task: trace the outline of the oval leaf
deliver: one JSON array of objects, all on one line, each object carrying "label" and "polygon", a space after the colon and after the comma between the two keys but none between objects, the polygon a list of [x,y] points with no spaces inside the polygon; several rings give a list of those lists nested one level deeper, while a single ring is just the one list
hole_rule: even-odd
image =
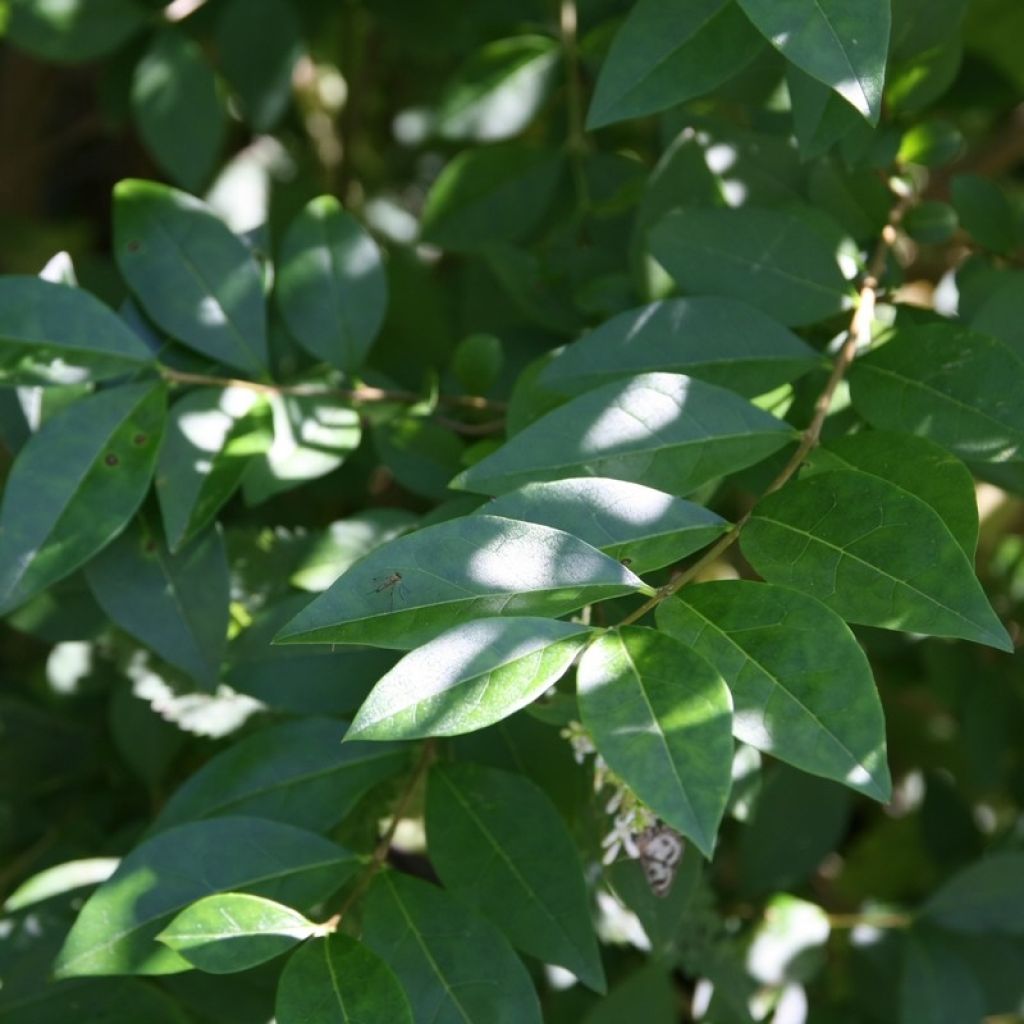
[{"label": "oval leaf", "polygon": [[186,821],[225,815],[254,815],[319,832],[326,831],[344,819],[369,788],[401,771],[408,761],[408,749],[394,744],[340,743],[346,732],[343,723],[321,718],[306,718],[265,729],[241,740],[212,758],[180,787],[164,805],[152,828],[160,832]]},{"label": "oval leaf", "polygon": [[311,201],[292,222],[284,237],[279,258],[276,292],[278,306],[288,328],[297,341],[314,356],[348,372],[359,369],[382,324],[387,303],[387,281],[379,250],[373,239],[333,196],[322,196]]},{"label": "oval leaf", "polygon": [[541,384],[572,394],[627,376],[656,371],[684,373],[747,395],[762,394],[805,373],[821,363],[821,357],[791,331],[752,306],[725,297],[698,297],[665,300],[617,315],[567,347],[546,366],[539,377]]},{"label": "oval leaf", "polygon": [[16,0],[9,4],[5,34],[12,44],[47,60],[73,63],[91,61],[116,49],[131,36],[145,27],[151,14],[134,0],[63,0],[57,3],[34,0]]},{"label": "oval leaf", "polygon": [[363,914],[364,941],[394,970],[405,989],[417,1024],[446,1021],[473,1024],[541,1024],[540,1006],[530,976],[500,932],[443,891],[421,880],[389,871],[378,876],[368,893]]},{"label": "oval leaf", "polygon": [[898,331],[890,341],[856,361],[850,376],[852,402],[859,413],[876,428],[923,435],[967,460],[1001,462],[1024,460],[1024,406],[1019,399],[1024,390],[1024,363],[1006,345],[992,337],[951,324],[934,324]]},{"label": "oval leaf", "polygon": [[[515,947],[545,962],[564,966],[597,992],[605,991],[605,980],[591,918],[588,894],[579,855],[561,816],[544,791],[522,776],[470,763],[435,764],[429,776],[426,810],[427,841],[431,861],[448,890],[500,928]],[[479,871],[480,864],[488,864],[488,871]]]},{"label": "oval leaf", "polygon": [[860,0],[853,4],[840,0],[738,0],[739,5],[758,29],[789,61],[836,91],[874,125],[879,121],[891,20],[891,0]]},{"label": "oval leaf", "polygon": [[153,361],[152,353],[115,313],[88,292],[75,287],[26,276],[7,276],[0,279],[0,384],[65,384],[104,379],[132,372]]},{"label": "oval leaf", "polygon": [[667,215],[649,233],[652,254],[684,291],[696,294],[727,295],[745,300],[790,327],[812,323],[836,314],[850,305],[851,292],[837,264],[834,244],[803,217],[785,210],[751,207],[737,209],[695,208],[680,209]]},{"label": "oval leaf", "polygon": [[659,627],[692,648],[718,669],[731,690],[734,706],[733,731],[736,738],[808,772],[836,780],[883,802],[890,798],[891,782],[886,761],[885,721],[867,659],[843,619],[814,599],[787,588],[733,579],[683,588],[676,598],[663,602],[656,613]]},{"label": "oval leaf", "polygon": [[86,577],[100,606],[116,625],[148,646],[169,663],[180,668],[209,690],[219,681],[221,663],[226,648],[229,617],[230,583],[226,553],[220,529],[213,529],[173,556],[148,524],[139,519],[86,566]]},{"label": "oval leaf", "polygon": [[940,927],[962,932],[1024,934],[1024,852],[1016,850],[995,852],[964,869],[943,885],[931,898],[922,910],[922,917]]},{"label": "oval leaf", "polygon": [[223,974],[246,970],[282,954],[299,942],[317,933],[318,926],[296,911],[272,900],[244,893],[218,893],[198,900],[180,912],[155,938],[180,955],[192,965],[208,973]]},{"label": "oval leaf", "polygon": [[323,594],[312,602],[277,635],[275,643],[353,643],[409,650],[427,642],[453,626],[488,614],[560,616],[592,602],[650,588],[620,564],[566,532],[481,514],[429,526],[376,549],[353,565]]},{"label": "oval leaf", "polygon": [[114,388],[79,400],[49,419],[23,446],[6,483],[0,514],[0,609],[9,610],[75,570],[116,537],[136,512],[149,486],[164,426],[166,394],[163,385],[141,384]]},{"label": "oval leaf", "polygon": [[214,893],[245,889],[292,906],[309,907],[333,892],[359,867],[355,855],[318,835],[283,824],[255,818],[231,817],[187,824],[147,840],[123,859],[115,874],[90,897],[76,919],[55,963],[55,975],[62,978],[83,975],[132,974],[166,974],[188,969],[189,961],[153,940],[176,913],[198,899]]},{"label": "oval leaf", "polygon": [[176,339],[203,354],[254,375],[264,375],[268,356],[263,288],[260,270],[248,249],[204,203],[190,195],[154,182],[129,179],[119,182],[114,191],[114,247],[117,264],[128,285],[152,320]]},{"label": "oval leaf", "polygon": [[322,940],[308,942],[289,958],[278,984],[275,1012],[276,1024],[413,1024],[413,1017],[407,996],[392,970],[365,945],[344,934],[334,933]]},{"label": "oval leaf", "polygon": [[709,663],[672,636],[642,627],[628,627],[604,634],[585,651],[577,671],[580,714],[599,751],[608,764],[661,819],[692,840],[709,859],[730,790],[733,750],[730,694],[723,680]]},{"label": "oval leaf", "polygon": [[189,190],[198,190],[206,183],[215,166],[226,135],[227,114],[215,76],[200,46],[176,28],[166,28],[156,34],[152,44],[136,66],[131,88],[131,100],[135,123],[141,137],[157,163],[175,181]]},{"label": "oval leaf", "polygon": [[166,436],[160,452],[155,482],[164,527],[170,549],[175,551],[209,524],[238,487],[253,458],[265,452],[270,442],[269,425],[262,413],[267,409],[264,401],[251,389],[229,387],[224,389],[200,388],[182,397],[171,407]]},{"label": "oval leaf", "polygon": [[819,473],[792,483],[759,502],[740,539],[744,554],[760,575],[770,582],[794,587],[814,596],[850,622],[941,636],[960,637],[1012,652],[1012,642],[992,610],[974,574],[972,564],[936,512],[918,498],[883,479],[839,470]]},{"label": "oval leaf", "polygon": [[660,111],[713,90],[748,64],[764,44],[732,0],[692,0],[682,5],[666,0],[639,0],[616,36],[601,71],[586,122],[589,129]]},{"label": "oval leaf", "polygon": [[789,442],[793,436],[791,427],[731,392],[681,375],[653,372],[604,385],[574,399],[521,430],[496,451],[456,477],[449,486],[482,493],[502,493],[533,482],[585,476],[602,476],[642,483],[675,494],[691,492],[700,484],[756,463]]},{"label": "oval leaf", "polygon": [[361,707],[348,734],[354,738],[403,740],[471,732],[495,723],[538,698],[568,670],[590,631],[588,627],[541,617],[484,618],[454,627],[405,656],[375,687]]},{"label": "oval leaf", "polygon": [[642,485],[598,477],[587,477],[526,485],[490,501],[482,508],[486,513],[541,524],[570,532],[640,574],[668,565],[707,545],[728,529],[730,525],[714,513],[698,505]]}]

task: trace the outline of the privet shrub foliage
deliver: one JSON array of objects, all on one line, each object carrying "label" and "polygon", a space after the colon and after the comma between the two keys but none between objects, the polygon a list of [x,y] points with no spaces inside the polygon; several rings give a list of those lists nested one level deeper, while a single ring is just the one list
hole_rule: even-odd
[{"label": "privet shrub foliage", "polygon": [[5,65],[84,64],[61,72],[125,142],[109,219],[94,211],[95,239],[37,269],[12,251],[0,287],[0,368],[6,479],[0,511],[0,607],[6,623],[2,705],[0,1015],[5,1022],[449,1023],[970,1022],[1020,1009],[1024,987],[1024,780],[1021,667],[1012,654],[1024,584],[1013,494],[1024,493],[1024,345],[1020,197],[1014,189],[1022,20],[1018,0],[430,0],[177,0],[7,0]]}]

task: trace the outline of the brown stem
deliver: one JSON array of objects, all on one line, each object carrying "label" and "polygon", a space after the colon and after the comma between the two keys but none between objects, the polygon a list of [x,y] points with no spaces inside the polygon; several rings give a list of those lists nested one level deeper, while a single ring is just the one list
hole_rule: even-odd
[{"label": "brown stem", "polygon": [[568,126],[567,145],[577,196],[578,207],[581,214],[585,213],[590,204],[589,186],[587,180],[584,160],[587,150],[587,142],[585,130],[585,114],[581,82],[578,43],[578,13],[575,0],[560,0],[559,11],[559,27],[566,72],[566,93]]},{"label": "brown stem", "polygon": [[883,929],[899,929],[911,927],[915,918],[909,914],[885,912],[866,912],[849,914],[828,914],[828,923],[832,929],[851,929],[863,925]]},{"label": "brown stem", "polygon": [[324,934],[335,931],[350,909],[365,892],[376,875],[385,864],[398,827],[408,809],[415,792],[436,755],[436,740],[429,739],[424,743],[419,759],[410,775],[402,792],[396,802],[390,823],[378,842],[363,873],[345,900],[338,912],[321,926]]},{"label": "brown stem", "polygon": [[[415,404],[424,400],[424,396],[414,391],[363,386],[356,388],[325,388],[316,384],[282,385],[236,378],[228,378],[182,371],[161,365],[158,370],[162,377],[171,384],[189,384],[212,387],[237,387],[268,394],[299,396],[326,396],[356,403],[392,402],[402,404]],[[506,404],[475,395],[438,395],[438,404],[450,407],[502,413],[507,409]]]},{"label": "brown stem", "polygon": [[[836,357],[827,383],[816,401],[811,422],[802,434],[799,445],[784,467],[766,488],[763,497],[782,488],[799,470],[807,456],[819,442],[822,428],[831,406],[836,391],[860,348],[869,342],[879,286],[888,255],[896,240],[896,228],[910,204],[911,196],[904,196],[894,206],[879,239],[865,273],[846,339]],[[748,512],[696,562],[659,589],[656,594],[620,622],[619,626],[632,625],[696,578],[738,540],[752,513]]]}]

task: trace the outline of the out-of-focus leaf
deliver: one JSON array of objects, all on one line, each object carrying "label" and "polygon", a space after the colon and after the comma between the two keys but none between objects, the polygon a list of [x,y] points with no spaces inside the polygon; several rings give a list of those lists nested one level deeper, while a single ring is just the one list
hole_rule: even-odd
[{"label": "out-of-focus leaf", "polygon": [[113,873],[120,861],[115,857],[97,857],[68,861],[45,869],[32,876],[22,883],[7,898],[2,907],[6,912],[15,912],[27,907],[84,887],[88,887],[102,883]]},{"label": "out-of-focus leaf", "polygon": [[204,687],[211,690],[217,683],[226,646],[229,615],[230,586],[227,561],[221,532],[216,526],[173,555],[147,521],[138,520],[88,564],[86,573],[90,586],[101,607],[119,627],[154,650],[163,659],[189,674]]},{"label": "out-of-focus leaf", "polygon": [[394,970],[408,995],[415,1021],[449,1021],[469,1024],[541,1024],[541,1012],[531,979],[500,931],[440,889],[407,875],[386,871],[375,880],[365,901],[363,941]]},{"label": "out-of-focus leaf", "polygon": [[135,372],[153,360],[153,355],[117,315],[86,291],[34,277],[6,276],[0,279],[0,382],[7,384],[70,384],[88,380],[99,380]]},{"label": "out-of-focus leaf", "polygon": [[734,702],[733,731],[738,739],[802,769],[843,783],[880,801],[888,801],[892,790],[886,761],[885,722],[869,664],[852,633],[836,614],[810,597],[789,589],[735,579],[685,588],[675,598],[658,606],[658,626],[683,642],[715,666],[729,685]]},{"label": "out-of-focus leaf", "polygon": [[447,139],[471,139],[481,142],[497,141],[513,137],[523,131],[538,113],[555,82],[559,64],[559,46],[547,36],[523,34],[489,43],[471,57],[445,89],[434,116],[433,127],[437,135]]},{"label": "out-of-focus leaf", "polygon": [[649,1024],[676,1024],[678,1017],[678,996],[670,975],[662,964],[650,963],[635,971],[617,984],[583,1019],[582,1024],[620,1024],[624,1021],[634,1019]]},{"label": "out-of-focus leaf", "polygon": [[[1002,272],[996,280],[996,285],[978,305],[971,316],[970,325],[974,330],[993,336],[1010,348],[1020,361],[1024,361],[1024,272]],[[965,305],[962,297],[961,308]]]},{"label": "out-of-focus leaf", "polygon": [[835,249],[827,237],[801,216],[787,211],[753,207],[722,209],[692,207],[671,212],[652,229],[650,236],[651,252],[687,293],[731,296],[749,302],[787,326],[802,325],[824,319],[850,306],[851,291],[838,266]]},{"label": "out-of-focus leaf", "polygon": [[890,341],[857,361],[850,376],[852,401],[858,412],[876,428],[923,435],[967,460],[1001,462],[1024,460],[1024,405],[1018,399],[1024,391],[1024,363],[1005,345],[994,338],[953,324],[931,324],[898,331]]},{"label": "out-of-focus leaf", "polygon": [[164,426],[166,395],[163,385],[141,384],[114,388],[79,400],[52,418],[24,445],[6,483],[0,514],[0,607],[8,611],[79,567],[120,533],[141,504],[151,479]]},{"label": "out-of-focus leaf", "polygon": [[681,7],[666,0],[642,0],[633,7],[613,43],[598,80],[586,124],[591,130],[622,120],[654,113],[712,91],[747,65],[764,45],[738,7],[729,0],[697,0]]},{"label": "out-of-focus leaf", "polygon": [[731,392],[682,375],[655,372],[604,385],[571,400],[523,429],[496,451],[454,478],[452,487],[497,495],[533,482],[598,475],[640,483],[676,494],[690,493],[701,484],[759,461],[792,440],[792,428]]},{"label": "out-of-focus leaf", "polygon": [[149,839],[125,857],[112,877],[90,897],[69,933],[55,965],[55,976],[62,978],[82,975],[175,973],[190,966],[184,958],[155,942],[155,937],[179,910],[206,895],[243,889],[292,906],[307,907],[335,891],[358,867],[358,859],[346,850],[313,833],[275,822],[255,818],[229,817],[188,824]]},{"label": "out-of-focus leaf", "polygon": [[196,967],[208,973],[225,974],[245,970],[282,954],[299,942],[316,934],[317,926],[295,910],[267,898],[243,893],[227,892],[203,897],[177,914],[155,938]]},{"label": "out-of-focus leaf", "polygon": [[9,12],[5,30],[6,35],[14,45],[46,60],[72,63],[90,61],[110,53],[145,26],[149,13],[134,0],[10,0],[7,6]]},{"label": "out-of-focus leaf", "polygon": [[921,913],[924,919],[942,927],[958,931],[1024,934],[1024,854],[1018,850],[990,854],[958,873],[937,891],[926,904]]},{"label": "out-of-focus leaf", "polygon": [[299,24],[292,6],[284,0],[261,0],[256,17],[251,3],[246,0],[231,0],[221,13],[217,28],[218,52],[223,73],[239,97],[247,120],[257,131],[266,132],[273,128],[287,108],[291,94],[293,69],[303,50]]},{"label": "out-of-focus leaf", "polygon": [[562,615],[591,602],[636,591],[651,592],[647,586],[621,564],[567,533],[537,525],[482,515],[473,515],[424,528],[390,542],[362,558],[279,632],[276,643],[355,643],[409,650],[470,619],[491,615]]},{"label": "out-of-focus leaf", "polygon": [[120,181],[114,189],[114,248],[118,267],[130,288],[153,321],[175,339],[216,360],[258,376],[264,373],[268,357],[263,287],[259,269],[250,252],[199,199],[155,182],[128,179]]},{"label": "out-of-focus leaf", "polygon": [[276,1002],[276,1024],[414,1024],[407,996],[392,970],[365,945],[344,934],[335,932],[322,940],[307,942],[290,957],[280,978]]},{"label": "out-of-focus leaf", "polygon": [[144,142],[158,164],[174,181],[190,191],[196,191],[206,183],[213,170],[224,141],[227,127],[227,115],[216,78],[199,45],[177,29],[169,27],[159,31],[148,50],[136,67],[132,84],[131,99],[136,126]]},{"label": "out-of-focus leaf", "polygon": [[333,196],[326,195],[313,199],[291,223],[282,242],[277,271],[276,297],[278,306],[290,332],[301,345],[318,358],[349,373],[360,368],[383,322],[388,297],[387,280],[380,252],[373,239]]},{"label": "out-of-focus leaf", "polygon": [[408,748],[393,744],[341,743],[346,731],[343,723],[313,716],[264,729],[222,751],[188,779],[168,800],[154,822],[153,831],[163,831],[188,821],[230,815],[252,815],[323,833],[346,817],[367,790],[401,770],[408,761]]},{"label": "out-of-focus leaf", "polygon": [[569,532],[621,562],[638,574],[660,568],[704,547],[728,529],[728,523],[706,508],[643,485],[598,477],[586,477],[542,483],[527,484],[488,502],[480,510],[486,514],[537,523]]},{"label": "out-of-focus leaf", "polygon": [[710,664],[672,636],[642,627],[628,627],[604,634],[585,651],[577,671],[580,713],[599,751],[608,764],[659,817],[688,838],[710,859],[730,788],[733,750],[731,700],[726,684]]},{"label": "out-of-focus leaf", "polygon": [[918,927],[907,935],[904,946],[900,994],[900,1024],[920,1024],[923,1020],[933,1024],[965,1024],[969,1021],[981,1021],[985,1014],[983,994],[969,966],[940,932]]},{"label": "out-of-focus leaf", "polygon": [[[602,993],[605,988],[604,974],[594,933],[582,865],[570,835],[556,808],[542,790],[520,775],[468,763],[436,764],[430,773],[426,811],[427,840],[432,862],[450,892],[497,925],[517,948],[547,963],[556,963],[575,973],[586,985]],[[479,864],[491,864],[490,870],[480,873]]]},{"label": "out-of-focus leaf", "polygon": [[447,165],[429,192],[423,211],[422,235],[424,240],[453,251],[475,251],[500,243],[518,241],[530,233],[539,223],[552,199],[562,171],[562,159],[551,152],[518,143],[500,143],[494,146],[465,150]]},{"label": "out-of-focus leaf", "polygon": [[838,470],[819,473],[792,483],[759,502],[740,540],[745,556],[767,581],[804,590],[850,621],[885,628],[964,638],[1003,650],[1013,650],[1012,642],[987,601],[968,558],[938,514],[923,501],[886,480],[862,473]]},{"label": "out-of-focus leaf", "polygon": [[415,494],[439,501],[449,496],[448,483],[464,464],[465,446],[452,430],[420,417],[404,416],[377,426],[373,434],[374,445],[381,462],[391,473],[399,484]]},{"label": "out-of-focus leaf", "polygon": [[573,394],[625,377],[655,371],[684,373],[747,395],[762,394],[813,369],[822,362],[818,354],[794,334],[755,308],[729,298],[669,299],[617,315],[562,351],[541,371],[540,383]]},{"label": "out-of-focus leaf", "polygon": [[567,671],[591,631],[588,627],[547,618],[518,617],[478,619],[452,628],[407,655],[379,681],[360,709],[348,734],[353,738],[408,740],[427,736],[456,735],[490,726],[539,697]]},{"label": "out-of-focus leaf", "polygon": [[987,248],[999,253],[1008,252],[1015,246],[1016,240],[1014,228],[1015,220],[1013,208],[999,186],[992,181],[978,175],[967,174],[954,176],[950,183],[951,199],[962,225],[976,241]]}]

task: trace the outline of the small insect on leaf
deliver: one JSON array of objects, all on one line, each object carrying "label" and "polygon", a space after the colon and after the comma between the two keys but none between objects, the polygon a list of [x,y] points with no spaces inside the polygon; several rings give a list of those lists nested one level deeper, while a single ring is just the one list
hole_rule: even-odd
[{"label": "small insect on leaf", "polygon": [[403,580],[400,573],[395,572],[380,581],[375,588],[376,594],[390,590]]},{"label": "small insect on leaf", "polygon": [[669,895],[685,850],[685,842],[680,834],[663,823],[659,822],[636,835],[635,840],[641,865],[649,887],[656,896],[665,898]]}]

